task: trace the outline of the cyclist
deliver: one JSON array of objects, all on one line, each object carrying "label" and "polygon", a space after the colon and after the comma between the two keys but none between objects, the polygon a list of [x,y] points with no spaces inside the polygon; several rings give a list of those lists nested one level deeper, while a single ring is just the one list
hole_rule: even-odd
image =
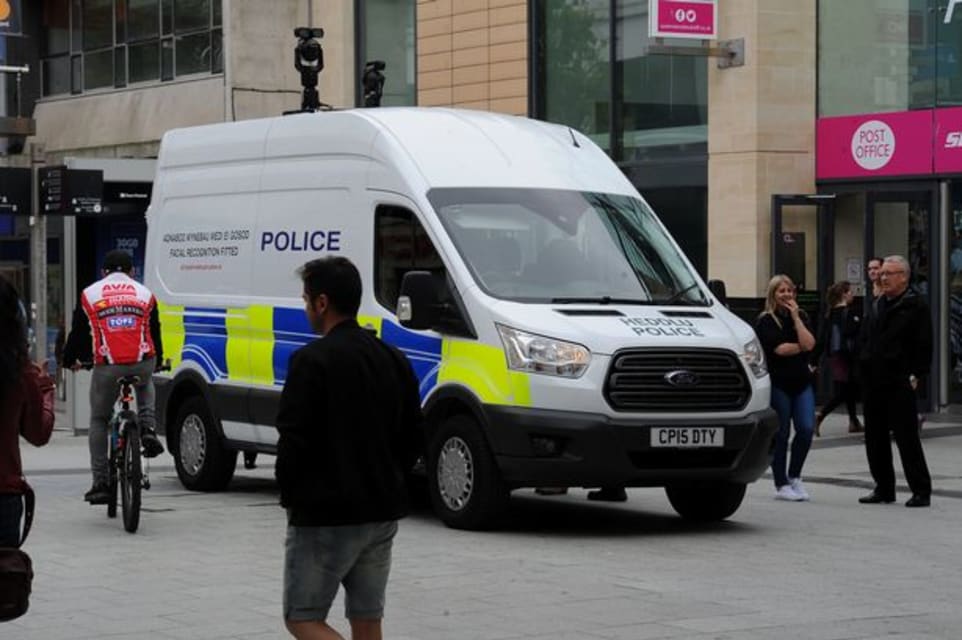
[{"label": "cyclist", "polygon": [[135,375],[141,380],[135,388],[144,455],[149,458],[162,454],[165,449],[156,435],[155,426],[153,373],[162,362],[162,347],[159,318],[155,298],[150,290],[132,278],[133,266],[131,255],[121,250],[112,250],[105,255],[102,271],[103,278],[84,289],[73,315],[72,329],[64,348],[64,366],[75,371],[88,361],[94,364],[90,390],[91,417],[88,437],[93,485],[84,498],[91,504],[106,504],[109,500],[107,458],[108,424],[117,395],[117,382],[122,376]]}]

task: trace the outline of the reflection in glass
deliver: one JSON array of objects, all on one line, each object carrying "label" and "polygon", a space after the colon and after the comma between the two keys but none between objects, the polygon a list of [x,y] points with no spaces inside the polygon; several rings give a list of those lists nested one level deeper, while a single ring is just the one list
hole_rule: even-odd
[{"label": "reflection in glass", "polygon": [[127,0],[128,11],[127,24],[128,38],[130,42],[159,37],[159,8],[157,0]]},{"label": "reflection in glass", "polygon": [[609,47],[610,9],[608,0],[545,0],[542,32],[544,55],[544,120],[568,125],[587,134],[603,149],[610,152],[610,58]]},{"label": "reflection in glass", "polygon": [[86,0],[83,4],[83,17],[82,21],[83,37],[83,49],[87,51],[113,45],[114,34],[113,29],[113,0]]},{"label": "reflection in glass", "polygon": [[210,22],[210,0],[174,0],[174,8],[175,32],[180,33],[195,30],[209,28]]},{"label": "reflection in glass", "polygon": [[109,87],[113,86],[114,80],[114,53],[112,49],[85,54],[84,58],[83,71],[84,84],[83,88],[85,91],[104,87]]},{"label": "reflection in glass", "polygon": [[831,116],[930,108],[935,105],[936,85],[951,70],[949,50],[939,45],[938,35],[943,29],[935,0],[907,0],[891,1],[869,0],[818,0],[818,74],[819,116]]},{"label": "reflection in glass", "polygon": [[623,128],[622,132],[623,160],[628,161],[645,157],[656,147],[698,144],[702,146],[707,143],[707,65],[704,58],[689,56],[657,55],[645,55],[645,50],[649,43],[648,30],[648,0],[617,0],[617,60],[619,64],[623,99],[621,107]]},{"label": "reflection in glass", "polygon": [[704,305],[708,303],[693,274],[647,204],[632,196],[544,189],[449,189],[432,189],[427,196],[477,283],[490,295],[504,299],[533,302],[617,302]]},{"label": "reflection in glass", "polygon": [[[411,106],[416,104],[415,29],[415,0],[368,0],[364,4],[363,40],[365,51],[361,52],[360,66],[363,73],[363,64],[368,61],[379,60],[386,62],[385,81],[381,106]],[[360,87],[361,78],[356,81]]]},{"label": "reflection in glass", "polygon": [[203,72],[210,72],[211,66],[211,58],[210,35],[209,31],[196,34],[176,37],[176,75],[179,76]]},{"label": "reflection in glass", "polygon": [[46,96],[70,93],[70,63],[68,55],[44,60],[42,66],[43,88],[43,95]]},{"label": "reflection in glass", "polygon": [[145,82],[158,79],[160,72],[160,64],[159,41],[155,40],[128,46],[129,68],[129,83]]}]

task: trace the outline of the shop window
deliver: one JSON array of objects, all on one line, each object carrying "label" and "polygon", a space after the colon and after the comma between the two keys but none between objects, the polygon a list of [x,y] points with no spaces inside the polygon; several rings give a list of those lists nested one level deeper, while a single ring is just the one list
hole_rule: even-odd
[{"label": "shop window", "polygon": [[119,88],[198,74],[223,72],[222,30],[223,14],[221,0],[44,0],[42,19],[42,84],[44,96],[75,94],[110,87]]},{"label": "shop window", "polygon": [[357,105],[363,105],[361,85],[364,64],[368,61],[380,60],[386,62],[385,77],[381,106],[411,106],[416,104],[416,67],[415,0],[356,0],[355,9],[357,30],[356,37],[357,76],[355,86],[357,90]]},{"label": "shop window", "polygon": [[542,96],[538,116],[548,121],[568,125],[590,136],[597,145],[610,152],[611,68],[610,35],[612,12],[610,0],[542,0],[538,5],[538,29],[537,42]]},{"label": "shop window", "polygon": [[962,103],[962,7],[957,5],[951,16],[948,12],[951,3],[940,0],[904,0],[899,3],[883,3],[875,0],[818,1],[818,96],[819,116],[832,116],[923,109]]},{"label": "shop window", "polygon": [[445,268],[439,255],[423,227],[411,212],[401,207],[382,205],[375,210],[375,296],[377,301],[393,313],[396,307],[402,279],[407,272],[415,270],[424,270],[432,272],[443,281],[446,274]]},{"label": "shop window", "polygon": [[649,43],[648,32],[648,5],[634,0],[619,0],[616,4],[616,83],[621,87],[618,118],[619,160],[630,161],[644,159],[656,153],[663,153],[666,147],[707,144],[707,64],[704,58],[668,55],[646,55],[645,51]]}]

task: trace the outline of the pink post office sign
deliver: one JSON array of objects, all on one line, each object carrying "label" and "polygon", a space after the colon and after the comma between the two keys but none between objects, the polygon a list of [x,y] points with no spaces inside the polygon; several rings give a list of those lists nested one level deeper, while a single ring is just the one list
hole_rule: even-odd
[{"label": "pink post office sign", "polygon": [[933,173],[933,109],[879,114],[820,118],[817,123],[816,175],[818,179],[920,175]]},{"label": "pink post office sign", "polygon": [[717,39],[717,0],[649,0],[649,36],[654,37],[662,37],[704,39]]}]

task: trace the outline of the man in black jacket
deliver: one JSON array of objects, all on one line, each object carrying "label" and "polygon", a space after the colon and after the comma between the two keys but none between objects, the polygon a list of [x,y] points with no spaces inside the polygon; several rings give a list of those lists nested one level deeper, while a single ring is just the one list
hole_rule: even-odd
[{"label": "man in black jacket", "polygon": [[874,492],[860,498],[862,504],[890,503],[895,501],[895,479],[889,433],[894,432],[904,472],[913,496],[905,503],[909,507],[924,507],[930,505],[931,481],[919,436],[916,395],[919,383],[929,372],[932,356],[932,331],[929,309],[921,297],[909,289],[910,266],[902,256],[888,256],[880,269],[881,295],[878,301],[876,314],[864,321],[859,362],[864,384],[865,438],[868,462],[875,484]]},{"label": "man in black jacket", "polygon": [[292,354],[277,418],[279,438],[275,472],[288,518],[284,580],[284,616],[288,630],[297,638],[341,639],[325,621],[340,584],[346,588],[345,608],[354,640],[379,640],[392,546],[398,520],[408,513],[406,478],[419,450],[421,412],[417,378],[404,355],[357,324],[356,316],[361,300],[361,278],[355,266],[343,257],[328,257],[306,263],[300,272],[307,315],[315,332],[323,336]]}]

